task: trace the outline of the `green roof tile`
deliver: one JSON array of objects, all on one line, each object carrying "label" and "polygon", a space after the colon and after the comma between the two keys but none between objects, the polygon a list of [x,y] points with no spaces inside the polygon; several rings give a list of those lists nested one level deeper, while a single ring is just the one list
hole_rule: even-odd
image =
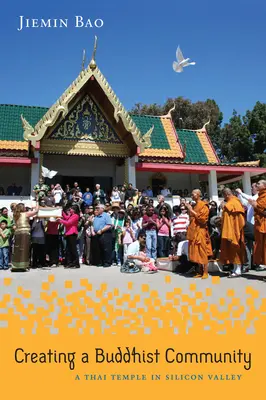
[{"label": "green roof tile", "polygon": [[0,140],[20,141],[24,141],[23,136],[23,129],[21,119],[21,113],[29,123],[34,127],[48,110],[48,108],[42,107],[27,106],[11,105],[0,104]]},{"label": "green roof tile", "polygon": [[200,142],[197,135],[197,132],[193,131],[185,130],[177,130],[177,134],[183,148],[186,142],[186,157],[184,161],[186,162],[201,163],[208,163],[208,159],[207,158]]},{"label": "green roof tile", "polygon": [[161,121],[160,117],[149,116],[141,115],[131,115],[131,117],[135,123],[142,134],[143,136],[154,124],[154,129],[152,133],[151,138],[152,148],[155,149],[159,149],[170,150],[171,148],[168,141],[164,128]]}]

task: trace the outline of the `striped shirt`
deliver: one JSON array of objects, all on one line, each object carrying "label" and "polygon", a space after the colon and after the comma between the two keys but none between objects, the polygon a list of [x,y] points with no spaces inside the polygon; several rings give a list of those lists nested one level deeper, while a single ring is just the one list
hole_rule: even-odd
[{"label": "striped shirt", "polygon": [[180,232],[186,232],[189,224],[189,215],[187,214],[181,214],[177,217],[176,217],[172,220],[173,228],[173,234],[175,235]]}]

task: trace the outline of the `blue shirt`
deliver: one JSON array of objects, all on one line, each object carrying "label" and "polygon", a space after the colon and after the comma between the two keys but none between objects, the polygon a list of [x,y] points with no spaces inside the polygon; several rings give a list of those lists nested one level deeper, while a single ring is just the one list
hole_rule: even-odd
[{"label": "blue shirt", "polygon": [[89,192],[85,192],[82,197],[84,202],[86,206],[91,206],[93,202],[93,197],[91,193]]},{"label": "blue shirt", "polygon": [[149,197],[153,197],[153,191],[151,190],[147,190],[145,191],[147,196]]},{"label": "blue shirt", "polygon": [[93,222],[93,226],[96,233],[101,230],[107,225],[112,225],[112,221],[110,215],[107,213],[103,212],[102,214],[95,217]]}]

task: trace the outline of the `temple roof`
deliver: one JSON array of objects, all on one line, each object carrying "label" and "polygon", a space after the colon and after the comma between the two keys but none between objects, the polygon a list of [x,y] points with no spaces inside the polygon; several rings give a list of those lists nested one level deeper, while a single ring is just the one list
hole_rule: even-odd
[{"label": "temple roof", "polygon": [[[144,136],[151,127],[154,126],[153,130],[150,136],[151,147],[146,149],[139,155],[140,159],[150,162],[156,162],[169,163],[173,164],[178,163],[202,165],[220,165],[231,166],[236,165],[246,167],[260,166],[258,161],[235,163],[221,163],[215,152],[209,137],[205,128],[195,130],[175,129],[172,120],[170,116],[157,116],[131,115],[131,119],[133,120],[142,136]],[[22,113],[29,123],[34,127],[50,108],[43,107],[0,104],[0,155],[5,151],[12,151],[14,156],[21,156],[22,151],[27,155],[28,147],[28,143],[24,138],[24,133],[20,117]]]},{"label": "temple roof", "polygon": [[7,142],[11,149],[14,145],[21,146],[20,142],[28,146],[28,143],[24,139],[23,135],[24,135],[23,127],[21,121],[21,115],[22,113],[31,125],[36,125],[46,112],[47,112],[48,108],[31,106],[14,105],[0,104],[0,141],[3,142],[3,141]]},{"label": "temple roof", "polygon": [[184,158],[184,154],[171,118],[170,116],[156,116],[136,115],[132,115],[132,118],[143,135],[152,126],[154,126],[153,130],[150,137],[151,143],[151,147],[146,149],[139,155],[141,159],[148,158],[152,158],[169,159],[178,161],[182,161]]},{"label": "temple roof", "polygon": [[186,148],[186,155],[184,161],[185,162],[189,163],[220,164],[220,161],[216,154],[216,153],[212,144],[205,128],[193,131],[195,130],[187,130],[181,129],[177,130],[177,134],[182,146]]}]

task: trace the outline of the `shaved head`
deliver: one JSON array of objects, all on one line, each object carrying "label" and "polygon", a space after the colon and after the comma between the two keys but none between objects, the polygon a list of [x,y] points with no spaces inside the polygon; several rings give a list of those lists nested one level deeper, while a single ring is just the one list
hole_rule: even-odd
[{"label": "shaved head", "polygon": [[201,191],[199,189],[195,189],[195,190],[192,191],[201,197],[202,195]]},{"label": "shaved head", "polygon": [[229,188],[225,188],[225,190],[224,188],[222,192],[223,194],[224,200],[226,201],[230,199],[233,195],[232,190]]},{"label": "shaved head", "polygon": [[257,188],[260,193],[261,191],[266,189],[266,180],[260,180],[257,184]]},{"label": "shaved head", "polygon": [[223,195],[227,195],[228,196],[233,194],[230,188],[226,188],[224,189],[223,190]]},{"label": "shaved head", "polygon": [[202,194],[200,190],[198,189],[194,189],[192,192],[192,198],[194,201],[198,201],[202,196]]}]

